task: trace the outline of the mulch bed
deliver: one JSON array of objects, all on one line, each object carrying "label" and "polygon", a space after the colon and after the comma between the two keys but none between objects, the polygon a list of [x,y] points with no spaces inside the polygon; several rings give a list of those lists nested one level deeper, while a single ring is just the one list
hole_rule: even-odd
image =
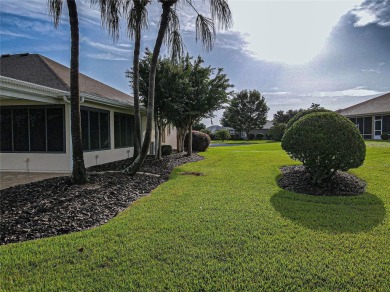
[{"label": "mulch bed", "polygon": [[88,168],[89,176],[89,183],[82,186],[71,184],[70,177],[59,177],[8,188],[1,191],[0,198],[0,244],[5,244],[58,235],[87,229],[103,224],[128,207],[131,203],[139,198],[148,194],[159,185],[168,180],[170,174],[174,167],[190,162],[202,160],[204,158],[194,153],[191,157],[187,157],[182,154],[176,154],[164,157],[162,161],[157,161],[152,157],[148,156],[140,171],[144,173],[133,176],[129,176],[119,172],[132,161],[128,159]]},{"label": "mulch bed", "polygon": [[282,188],[293,192],[307,194],[321,196],[354,196],[364,193],[367,184],[362,180],[351,174],[341,171],[337,171],[331,181],[322,186],[312,185],[309,180],[310,176],[305,167],[300,165],[301,166],[287,166],[280,168],[283,175],[278,181],[278,185]]}]

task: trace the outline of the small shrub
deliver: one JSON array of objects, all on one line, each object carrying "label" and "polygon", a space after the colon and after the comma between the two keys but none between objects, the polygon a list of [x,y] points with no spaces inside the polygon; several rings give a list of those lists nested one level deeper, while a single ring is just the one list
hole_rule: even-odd
[{"label": "small shrub", "polygon": [[215,134],[217,138],[218,139],[223,140],[221,141],[228,140],[231,138],[230,132],[226,129],[222,129],[218,131]]},{"label": "small shrub", "polygon": [[265,135],[261,133],[257,133],[259,134],[256,134],[256,139],[258,140],[262,140],[264,136]]},{"label": "small shrub", "polygon": [[[192,149],[193,151],[204,152],[208,147],[211,141],[210,137],[206,134],[198,131],[192,131]],[[188,142],[188,132],[185,138],[185,146],[187,149]]]},{"label": "small shrub", "polygon": [[364,141],[359,131],[353,123],[348,119],[334,112],[319,112],[306,115],[294,123],[285,133],[282,140],[282,147],[293,159],[301,161],[310,174],[312,184],[323,184],[331,179],[337,170],[345,171],[351,168],[357,168],[363,164],[365,157],[366,149]]},{"label": "small shrub", "polygon": [[286,124],[284,123],[276,123],[278,124],[274,124],[270,129],[269,134],[271,136],[273,140],[277,141],[281,141],[286,129]]},{"label": "small shrub", "polygon": [[162,145],[161,148],[162,156],[164,156],[171,155],[172,153],[172,146],[170,145]]},{"label": "small shrub", "polygon": [[255,135],[250,133],[250,134],[247,135],[247,136],[249,140],[254,140],[255,136]]},{"label": "small shrub", "polygon": [[389,140],[389,134],[387,133],[382,133],[381,135],[381,139],[384,140]]},{"label": "small shrub", "polygon": [[312,113],[323,112],[333,112],[331,111],[326,109],[320,108],[312,108],[299,112],[289,120],[286,126],[285,132],[286,131],[297,121],[307,115]]}]

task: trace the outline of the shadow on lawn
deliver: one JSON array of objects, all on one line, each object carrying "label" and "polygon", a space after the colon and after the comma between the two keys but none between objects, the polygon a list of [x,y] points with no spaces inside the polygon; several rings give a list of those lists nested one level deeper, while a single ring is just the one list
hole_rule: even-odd
[{"label": "shadow on lawn", "polygon": [[282,189],[271,197],[271,202],[274,207],[282,216],[307,228],[323,231],[333,234],[367,232],[383,222],[386,212],[383,202],[375,195],[368,193],[358,196],[339,197],[317,196],[293,193]]}]

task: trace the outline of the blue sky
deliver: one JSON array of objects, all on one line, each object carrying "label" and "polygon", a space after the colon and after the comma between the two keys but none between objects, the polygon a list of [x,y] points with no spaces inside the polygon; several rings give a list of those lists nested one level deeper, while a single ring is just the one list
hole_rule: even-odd
[{"label": "blue sky", "polygon": [[[390,91],[390,1],[360,0],[347,0],[343,1],[331,0],[300,0],[246,1],[230,0],[229,4],[233,13],[234,25],[231,30],[219,32],[213,51],[207,53],[195,41],[194,25],[195,15],[187,6],[180,6],[181,28],[188,53],[192,55],[201,55],[210,66],[224,68],[236,90],[249,89],[256,89],[263,93],[270,108],[269,119],[278,110],[305,108],[314,102],[333,110],[349,106]],[[65,5],[62,20],[58,29],[53,28],[52,18],[48,15],[47,0],[18,1],[10,0],[1,0],[0,5],[0,20],[1,54],[30,52],[42,54],[56,61],[68,66],[70,40],[67,13]],[[106,30],[102,28],[98,8],[89,6],[89,1],[77,1],[80,20],[80,68],[81,72],[127,93],[132,93],[124,72],[131,67],[133,42],[127,38],[125,29],[122,31],[117,42],[113,42]],[[161,11],[160,4],[153,0],[149,12],[150,29],[144,32],[142,46],[152,48]],[[202,11],[208,12],[201,0],[192,2]],[[214,124],[219,124],[221,110],[213,120]],[[162,54],[167,54],[167,50],[163,47]],[[210,124],[209,119],[205,123]]]}]

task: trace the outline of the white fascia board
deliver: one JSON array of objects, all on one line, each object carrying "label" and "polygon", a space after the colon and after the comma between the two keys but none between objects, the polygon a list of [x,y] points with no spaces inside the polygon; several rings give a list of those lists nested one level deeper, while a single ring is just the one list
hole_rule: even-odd
[{"label": "white fascia board", "polygon": [[59,104],[58,96],[66,94],[66,92],[59,90],[27,82],[3,76],[0,76],[0,96],[9,98],[29,100],[47,103]]}]

